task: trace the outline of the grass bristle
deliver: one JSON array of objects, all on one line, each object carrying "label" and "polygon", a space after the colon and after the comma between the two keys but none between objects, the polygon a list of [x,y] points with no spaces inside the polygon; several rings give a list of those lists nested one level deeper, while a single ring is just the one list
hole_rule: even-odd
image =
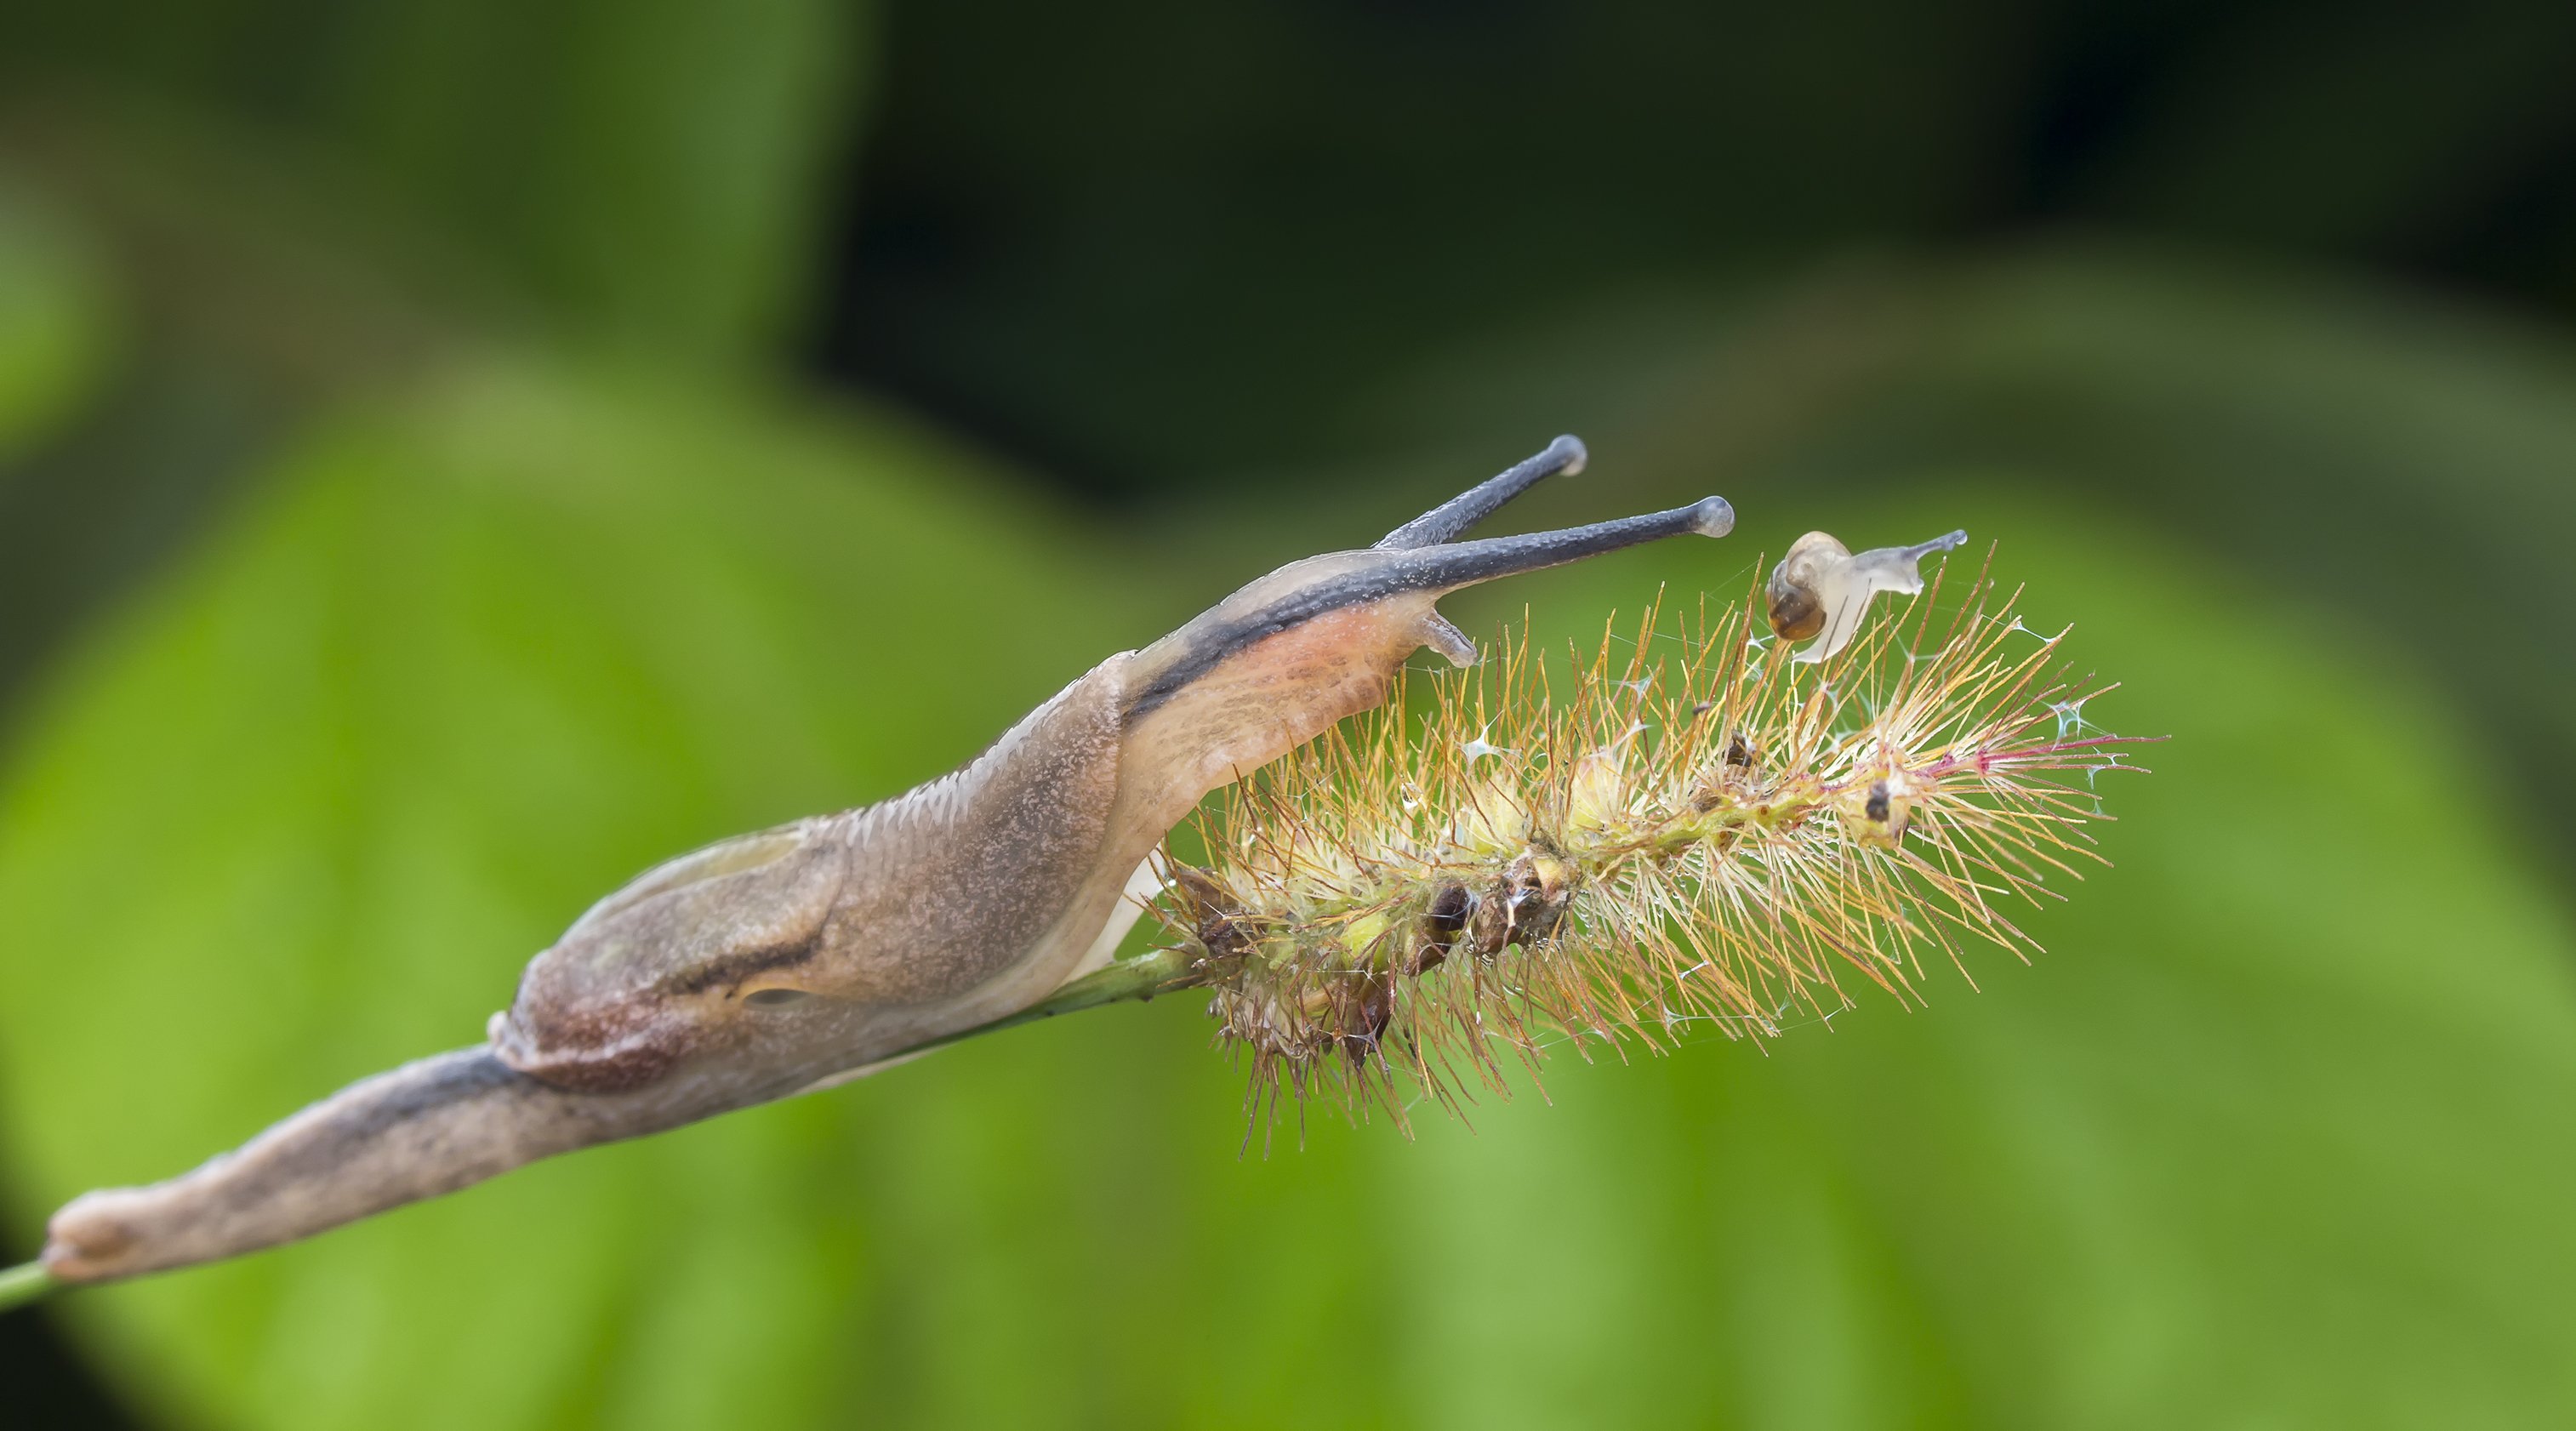
[{"label": "grass bristle", "polygon": [[1421,1096],[1458,1112],[1478,1087],[1507,1095],[1510,1064],[1536,1070],[1547,1046],[1665,1051],[1690,1027],[1760,1038],[1845,1010],[1852,975],[1910,1001],[1930,959],[1965,970],[1964,947],[1992,943],[2025,957],[2037,947],[2012,917],[2098,858],[2087,824],[2107,818],[2091,786],[2138,742],[2087,725],[2083,705],[2113,688],[2072,677],[2055,637],[2027,630],[1983,572],[1946,608],[1937,573],[1923,596],[1878,607],[1849,649],[1822,664],[1798,665],[1760,622],[1757,601],[1677,615],[1658,608],[1570,658],[1561,692],[1522,637],[1468,672],[1436,674],[1237,786],[1197,825],[1209,862],[1172,868],[1158,910],[1212,992],[1220,1039],[1249,1058],[1256,1121],[1319,1094],[1358,1114],[1382,1108],[1400,1125]]}]

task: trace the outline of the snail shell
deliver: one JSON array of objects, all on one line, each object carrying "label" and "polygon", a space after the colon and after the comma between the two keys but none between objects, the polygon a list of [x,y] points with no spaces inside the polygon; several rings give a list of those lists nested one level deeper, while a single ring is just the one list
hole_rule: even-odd
[{"label": "snail shell", "polygon": [[1812,531],[1799,538],[1775,568],[1765,588],[1768,620],[1773,632],[1784,640],[1801,641],[1814,637],[1823,629],[1827,612],[1818,591],[1825,569],[1849,563],[1850,553],[1839,540],[1822,531]]}]

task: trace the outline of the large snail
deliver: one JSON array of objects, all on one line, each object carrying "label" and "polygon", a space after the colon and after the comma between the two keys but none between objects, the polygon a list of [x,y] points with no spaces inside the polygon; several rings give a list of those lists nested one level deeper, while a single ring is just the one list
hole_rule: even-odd
[{"label": "large snail", "polygon": [[1466,663],[1474,647],[1436,611],[1438,598],[1465,586],[1680,534],[1726,535],[1734,516],[1724,500],[1558,532],[1480,541],[1458,539],[1508,500],[1547,476],[1580,469],[1583,445],[1566,438],[1363,549],[1317,556],[1275,570],[1145,649],[1112,656],[1019,722],[965,768],[880,804],[727,841],[660,866],[599,903],[527,966],[511,1008],[491,1019],[488,1043],[422,1059],[347,1087],[189,1173],[153,1186],[89,1192],[53,1217],[43,1265],[57,1280],[90,1282],[238,1255],[477,1182],[544,1156],[649,1133],[833,1083],[1030,1006],[1108,959],[1140,908],[1128,895],[1157,842],[1208,793],[1383,701],[1396,668],[1421,645]]}]

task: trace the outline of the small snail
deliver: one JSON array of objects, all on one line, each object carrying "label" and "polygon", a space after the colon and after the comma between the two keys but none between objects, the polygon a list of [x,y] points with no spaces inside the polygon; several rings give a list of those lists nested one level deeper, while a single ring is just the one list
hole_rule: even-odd
[{"label": "small snail", "polygon": [[1910,596],[1923,590],[1918,562],[1931,553],[1956,549],[1966,542],[1966,531],[1958,530],[1915,546],[1880,548],[1854,554],[1828,532],[1812,531],[1799,538],[1774,570],[1765,588],[1768,621],[1775,634],[1788,641],[1816,639],[1792,658],[1799,663],[1817,663],[1838,654],[1851,640],[1873,596],[1882,590]]},{"label": "small snail", "polygon": [[[1476,650],[1435,608],[1439,597],[1474,584],[1677,535],[1725,536],[1734,516],[1723,499],[1567,530],[1488,540],[1458,538],[1536,481],[1581,468],[1585,448],[1570,437],[1362,549],[1302,559],[1252,583],[1146,649],[1113,655],[1019,722],[964,768],[883,803],[732,839],[653,869],[596,905],[526,967],[511,1007],[490,1020],[487,1043],[421,1059],[345,1088],[192,1172],[153,1186],[89,1192],[53,1216],[43,1263],[62,1282],[97,1281],[242,1254],[468,1185],[552,1154],[645,1134],[842,1081],[1032,1005],[1106,962],[1139,913],[1149,853],[1206,795],[1384,700],[1396,669],[1425,644],[1464,665]],[[1384,1023],[1383,1008],[1363,1001],[1352,1013],[1357,1037]]]}]

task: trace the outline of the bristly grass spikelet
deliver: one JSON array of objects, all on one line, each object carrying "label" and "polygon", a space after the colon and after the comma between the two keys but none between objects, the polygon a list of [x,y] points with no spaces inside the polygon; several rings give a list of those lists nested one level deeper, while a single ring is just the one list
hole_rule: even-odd
[{"label": "bristly grass spikelet", "polygon": [[1693,1025],[1759,1039],[1844,1010],[1853,973],[1910,1003],[1931,959],[1966,970],[1964,947],[1989,942],[2025,957],[2036,948],[2014,911],[2060,895],[2047,880],[2100,860],[2087,824],[2108,818],[2092,785],[2142,740],[2098,730],[2083,711],[2114,687],[2072,674],[2057,636],[2032,633],[1983,570],[1953,605],[1941,602],[1942,570],[1919,597],[1869,614],[1838,655],[1805,665],[1762,625],[1759,591],[1731,609],[1650,610],[1626,633],[1614,621],[1593,650],[1571,652],[1562,691],[1522,636],[1467,672],[1441,673],[1233,788],[1197,825],[1208,862],[1188,866],[1166,851],[1168,885],[1156,908],[1212,995],[1219,1040],[1250,1060],[1252,1115],[1267,1127],[1283,1100],[1325,1096],[1356,1113],[1382,1108],[1401,1126],[1417,1093],[1458,1112],[1478,1087],[1506,1094],[1509,1064],[1536,1070],[1546,1046],[1667,1049]]}]

